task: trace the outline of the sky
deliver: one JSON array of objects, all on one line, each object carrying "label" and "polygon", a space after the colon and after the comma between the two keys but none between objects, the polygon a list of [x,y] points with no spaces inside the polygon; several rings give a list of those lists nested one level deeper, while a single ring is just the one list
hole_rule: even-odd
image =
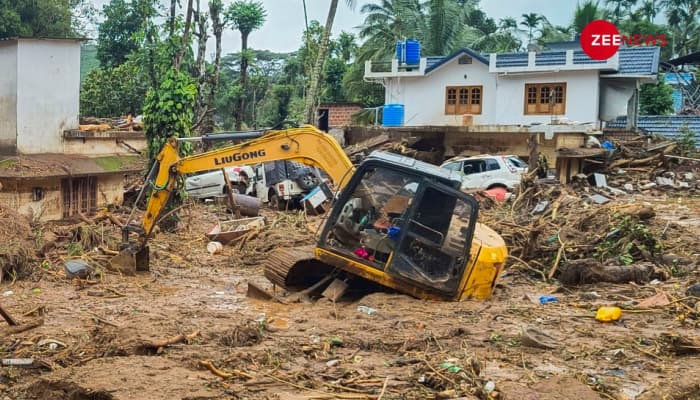
[{"label": "sky", "polygon": [[[301,0],[262,0],[268,14],[267,21],[261,30],[252,33],[249,38],[249,46],[256,49],[265,49],[278,52],[290,52],[299,48],[304,27],[304,14]],[[578,0],[481,0],[480,6],[489,16],[496,19],[510,16],[519,17],[524,13],[534,12],[545,15],[554,25],[564,25],[570,23]],[[354,10],[349,9],[344,1],[340,0],[340,4],[335,19],[333,32],[336,36],[341,30],[356,33],[356,27],[362,24],[364,18],[360,11],[362,5],[371,2],[366,0],[357,0],[357,5]],[[309,20],[315,19],[324,24],[328,10],[328,0],[306,0]],[[240,38],[232,31],[228,29],[223,40],[223,49],[225,53],[236,51],[240,46]],[[226,4],[231,1],[225,0]]]},{"label": "sky", "polygon": [[[305,26],[302,0],[261,0],[268,14],[264,26],[258,31],[251,33],[249,40],[249,47],[256,49],[263,49],[279,52],[289,52],[297,50],[300,46],[302,34]],[[532,12],[545,15],[552,24],[559,25],[565,25],[570,23],[578,0],[481,0],[480,7],[491,17],[497,20],[511,15],[519,20],[522,14]],[[340,0],[340,4],[335,19],[333,32],[334,36],[343,31],[357,33],[356,27],[362,24],[363,16],[360,12],[361,6],[372,1],[364,0],[356,0],[357,6],[353,9],[348,8],[344,0]],[[329,0],[306,0],[309,21],[317,20],[324,24],[327,16]],[[239,34],[228,28],[224,34],[222,42],[223,53],[237,52],[240,48],[240,38]],[[101,11],[103,5],[107,4],[110,0],[96,0],[92,3]],[[211,58],[214,46],[212,38],[207,47],[208,58]],[[224,0],[225,5],[230,3],[234,0]],[[201,0],[202,4],[206,4],[206,0]]]}]

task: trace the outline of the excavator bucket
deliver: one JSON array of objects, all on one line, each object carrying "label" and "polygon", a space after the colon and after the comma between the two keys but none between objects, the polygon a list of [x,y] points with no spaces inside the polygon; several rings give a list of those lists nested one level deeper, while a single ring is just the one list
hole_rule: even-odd
[{"label": "excavator bucket", "polygon": [[132,275],[139,271],[149,271],[149,247],[133,246],[128,246],[120,251],[118,255],[116,255],[110,260],[110,264],[113,270],[125,274]]}]

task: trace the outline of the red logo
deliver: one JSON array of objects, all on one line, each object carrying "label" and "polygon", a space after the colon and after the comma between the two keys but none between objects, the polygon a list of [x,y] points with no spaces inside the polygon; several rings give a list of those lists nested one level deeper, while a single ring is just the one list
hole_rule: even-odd
[{"label": "red logo", "polygon": [[580,44],[583,51],[591,58],[597,60],[606,60],[613,56],[618,50],[621,44],[629,46],[639,46],[643,45],[652,46],[656,45],[663,46],[667,45],[668,41],[665,34],[654,35],[644,34],[621,35],[615,25],[608,21],[602,20],[594,20],[585,26],[580,35]]}]

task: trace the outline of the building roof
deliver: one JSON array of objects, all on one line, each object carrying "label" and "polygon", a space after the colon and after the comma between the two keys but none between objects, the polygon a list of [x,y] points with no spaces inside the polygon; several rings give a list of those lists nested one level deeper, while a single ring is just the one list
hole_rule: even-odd
[{"label": "building roof", "polygon": [[427,74],[452,60],[457,57],[463,55],[468,55],[488,66],[489,64],[489,59],[483,55],[475,51],[468,48],[462,48],[447,56],[441,57],[430,57],[433,58],[432,62],[428,59],[428,64],[425,70],[425,74]]},{"label": "building roof", "polygon": [[667,61],[667,63],[676,66],[686,64],[700,64],[700,51],[692,53]]},{"label": "building roof", "polygon": [[[623,47],[619,49],[619,67],[617,71],[610,71],[610,73],[618,75],[656,75],[658,71],[660,48],[655,46],[646,46],[642,47]],[[489,66],[489,59],[483,55],[468,48],[463,48],[447,56],[439,57],[427,57],[426,74],[459,56],[465,54],[469,55]],[[521,67],[528,67],[529,52],[520,52],[518,53],[501,53],[496,55],[496,68]],[[566,50],[552,50],[536,53],[535,60],[535,66],[562,66],[566,64]],[[606,64],[606,60],[593,60],[581,50],[574,50],[573,57],[574,65]]]},{"label": "building roof", "polygon": [[660,48],[655,46],[641,46],[637,47],[625,47],[619,49],[619,67],[618,74],[627,75],[654,75],[658,73],[659,58],[660,52]]},{"label": "building roof", "polygon": [[27,178],[80,176],[138,172],[145,170],[146,160],[140,156],[133,156],[115,155],[99,157],[89,157],[82,155],[58,154],[31,154],[4,158],[0,163],[0,178]]},{"label": "building roof", "polygon": [[[671,139],[676,139],[680,137],[682,128],[685,127],[696,133],[696,146],[700,148],[700,116],[692,115],[663,115],[659,116],[639,116],[637,124],[638,127],[650,133],[662,135]],[[606,128],[618,129],[622,129],[626,127],[627,117],[621,117],[606,124]]]}]

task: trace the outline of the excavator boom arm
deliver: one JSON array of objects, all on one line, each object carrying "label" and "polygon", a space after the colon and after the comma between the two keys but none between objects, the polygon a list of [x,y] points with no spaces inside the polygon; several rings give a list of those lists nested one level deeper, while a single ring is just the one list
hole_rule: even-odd
[{"label": "excavator boom arm", "polygon": [[159,164],[158,171],[153,184],[154,190],[149,199],[140,229],[141,236],[140,243],[143,246],[168,202],[169,198],[176,186],[178,175],[219,169],[227,167],[281,160],[295,161],[324,170],[333,181],[336,188],[341,189],[347,182],[354,171],[353,165],[335,139],[311,126],[306,126],[283,130],[271,131],[261,137],[241,144],[230,146],[183,158],[179,157],[177,140],[173,137],[166,143],[157,158]]}]

